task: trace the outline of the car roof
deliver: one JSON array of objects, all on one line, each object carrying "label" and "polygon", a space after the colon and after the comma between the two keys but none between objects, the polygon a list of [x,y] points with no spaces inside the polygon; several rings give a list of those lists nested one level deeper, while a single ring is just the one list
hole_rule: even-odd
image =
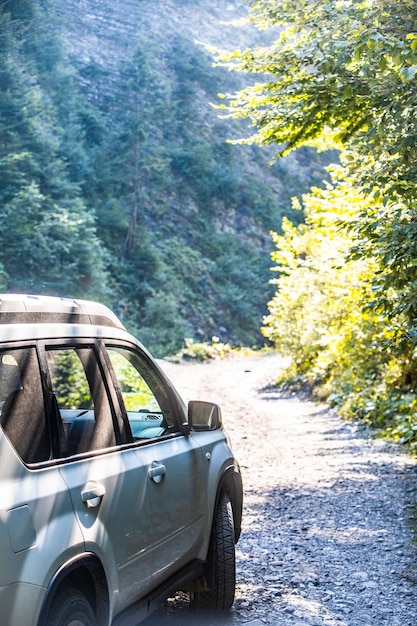
[{"label": "car roof", "polygon": [[0,294],[0,324],[36,324],[43,323],[86,324],[98,326],[107,326],[126,329],[118,317],[106,306],[100,303],[85,300],[39,295],[17,294]]}]

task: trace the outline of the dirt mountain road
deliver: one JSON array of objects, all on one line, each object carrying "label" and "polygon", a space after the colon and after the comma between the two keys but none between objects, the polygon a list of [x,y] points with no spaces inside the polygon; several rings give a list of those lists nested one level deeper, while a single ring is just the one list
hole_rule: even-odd
[{"label": "dirt mountain road", "polygon": [[254,357],[239,357],[202,364],[175,364],[163,360],[161,364],[184,398],[212,400],[221,404],[225,425],[242,468],[245,493],[243,534],[237,548],[237,587],[234,607],[229,615],[209,616],[190,613],[181,598],[176,598],[145,622],[145,626],[225,626],[229,625],[274,626],[417,626],[417,555],[412,543],[411,517],[416,500],[417,464],[394,446],[370,439],[366,432],[351,424],[344,423],[332,410],[297,397],[283,397],[270,386],[284,365],[283,359],[273,354]]}]

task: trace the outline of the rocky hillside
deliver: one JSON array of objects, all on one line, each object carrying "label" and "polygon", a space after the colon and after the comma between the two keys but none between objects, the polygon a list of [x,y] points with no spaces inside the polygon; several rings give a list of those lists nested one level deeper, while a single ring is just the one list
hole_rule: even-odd
[{"label": "rocky hillside", "polygon": [[[47,145],[44,161],[25,183],[25,194],[35,179],[30,202],[35,202],[38,187],[56,215],[56,205],[83,213],[76,226],[53,236],[53,245],[42,240],[42,246],[50,250],[61,244],[53,262],[55,275],[42,270],[42,256],[30,263],[9,259],[15,253],[12,241],[1,258],[6,288],[99,298],[111,305],[154,351],[163,355],[180,347],[185,337],[209,341],[213,335],[236,344],[255,344],[261,341],[259,329],[270,293],[270,230],[279,230],[283,214],[292,214],[297,221],[303,216],[291,211],[291,196],[300,194],[324,178],[323,159],[308,149],[270,166],[271,151],[254,146],[231,146],[226,139],[246,135],[246,129],[230,120],[221,119],[212,104],[218,102],[217,93],[232,91],[249,77],[234,76],[222,68],[212,68],[212,57],[197,41],[225,48],[235,48],[266,35],[237,27],[231,23],[245,14],[245,4],[236,0],[29,0],[33,11],[28,30],[28,5],[23,13],[20,0],[10,0],[13,32],[20,49],[10,51],[10,60],[21,65],[21,82],[30,74],[33,119],[26,127],[36,134],[36,141],[20,138],[22,151],[30,144],[35,162],[42,153],[33,144]],[[27,245],[26,260],[36,253],[51,214],[35,229],[30,211],[24,225],[17,223],[23,234],[32,225],[33,241]],[[82,249],[83,261],[75,263],[71,248]],[[16,216],[16,196],[8,201],[10,217]],[[18,148],[14,143],[6,147],[12,163]],[[87,221],[94,230],[94,247],[92,231],[79,226]],[[39,112],[39,94],[44,104]]]}]

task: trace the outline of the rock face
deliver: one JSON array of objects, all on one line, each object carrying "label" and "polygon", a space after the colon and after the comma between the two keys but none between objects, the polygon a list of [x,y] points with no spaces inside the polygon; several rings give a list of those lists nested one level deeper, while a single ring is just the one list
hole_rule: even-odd
[{"label": "rock face", "polygon": [[260,34],[249,28],[245,29],[234,27],[232,22],[244,16],[246,11],[242,1],[215,0],[211,3],[204,0],[196,1],[152,0],[60,0],[55,3],[55,12],[61,22],[62,32],[65,37],[69,57],[79,65],[96,64],[108,70],[119,71],[119,64],[132,55],[140,38],[145,37],[158,44],[160,58],[170,52],[173,37],[181,36],[191,43],[197,41],[214,46],[236,48],[258,38]]},{"label": "rock face", "polygon": [[[56,10],[65,20],[62,24],[63,29],[72,33],[73,49],[74,54],[105,61],[123,55],[123,46],[128,52],[135,44],[135,37],[144,32],[151,33],[163,40],[173,34],[181,33],[214,45],[223,45],[230,41],[232,31],[234,43],[239,43],[245,31],[234,27],[229,23],[244,16],[246,12],[243,2],[239,0],[188,1],[162,0],[60,0],[54,3]],[[77,48],[80,43],[83,49]]]},{"label": "rock face", "polygon": [[[217,0],[210,2],[206,0],[193,1],[157,0],[58,0],[50,10],[55,13],[66,47],[68,58],[84,78],[85,90],[92,100],[98,102],[108,93],[119,89],[123,79],[123,68],[132,58],[141,42],[155,50],[153,59],[168,90],[175,91],[177,78],[172,71],[173,41],[180,39],[184,42],[183,53],[187,56],[198,42],[223,48],[234,48],[260,38],[259,33],[249,27],[242,29],[232,23],[246,14],[242,1]],[[202,88],[193,106],[205,112],[207,125],[213,127],[218,121],[217,114],[210,105],[207,91]],[[207,55],[207,72],[209,72],[210,60]],[[190,73],[198,70],[190,64]],[[203,53],[203,46],[198,46],[198,53]],[[231,79],[230,86],[237,83]]]},{"label": "rock face", "polygon": [[[233,49],[245,47],[255,43],[264,44],[271,36],[248,25],[244,27],[239,22],[247,13],[247,7],[242,0],[55,0],[49,9],[55,16],[64,41],[69,60],[78,69],[86,91],[92,101],[99,102],[107,92],[119,89],[123,79],[123,70],[141,43],[152,50],[154,64],[159,68],[161,80],[171,95],[182,87],[172,69],[175,54],[189,57],[189,74],[195,73],[196,92],[189,94],[189,103],[195,118],[201,120],[201,136],[206,132],[217,133],[220,126],[223,130],[225,139],[247,136],[251,132],[241,125],[235,126],[230,122],[219,121],[219,113],[211,106],[220,102],[216,99],[219,87],[230,92],[250,82],[249,76],[211,69],[212,57],[205,50],[203,44],[223,49]],[[280,172],[272,171],[268,162],[275,152],[275,147],[256,150],[236,146],[233,150],[241,163],[241,168],[261,178],[280,195],[289,187],[289,178],[300,181],[293,191],[306,190],[311,182],[324,174],[322,162],[315,167],[312,154],[308,157],[291,155],[285,160]],[[174,47],[173,41],[182,41],[184,46]],[[203,67],[195,67],[195,61],[202,59]],[[195,135],[196,145],[200,139]]]}]

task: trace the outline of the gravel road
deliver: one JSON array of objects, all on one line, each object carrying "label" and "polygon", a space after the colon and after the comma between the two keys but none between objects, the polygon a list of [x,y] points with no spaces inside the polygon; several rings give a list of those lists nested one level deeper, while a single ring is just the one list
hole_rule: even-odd
[{"label": "gravel road", "polygon": [[278,355],[270,354],[253,357],[239,357],[202,364],[175,364],[163,360],[161,364],[184,398],[212,400],[221,404],[225,425],[242,468],[245,492],[243,533],[237,548],[237,579],[236,600],[230,614],[214,616],[195,614],[188,610],[186,597],[179,596],[167,602],[165,606],[145,622],[145,626],[263,626],[417,626],[417,552],[412,543],[412,520],[413,506],[417,499],[417,464],[395,446],[371,439],[365,430],[344,422],[331,410],[298,397],[283,397],[271,385],[285,363]]}]

